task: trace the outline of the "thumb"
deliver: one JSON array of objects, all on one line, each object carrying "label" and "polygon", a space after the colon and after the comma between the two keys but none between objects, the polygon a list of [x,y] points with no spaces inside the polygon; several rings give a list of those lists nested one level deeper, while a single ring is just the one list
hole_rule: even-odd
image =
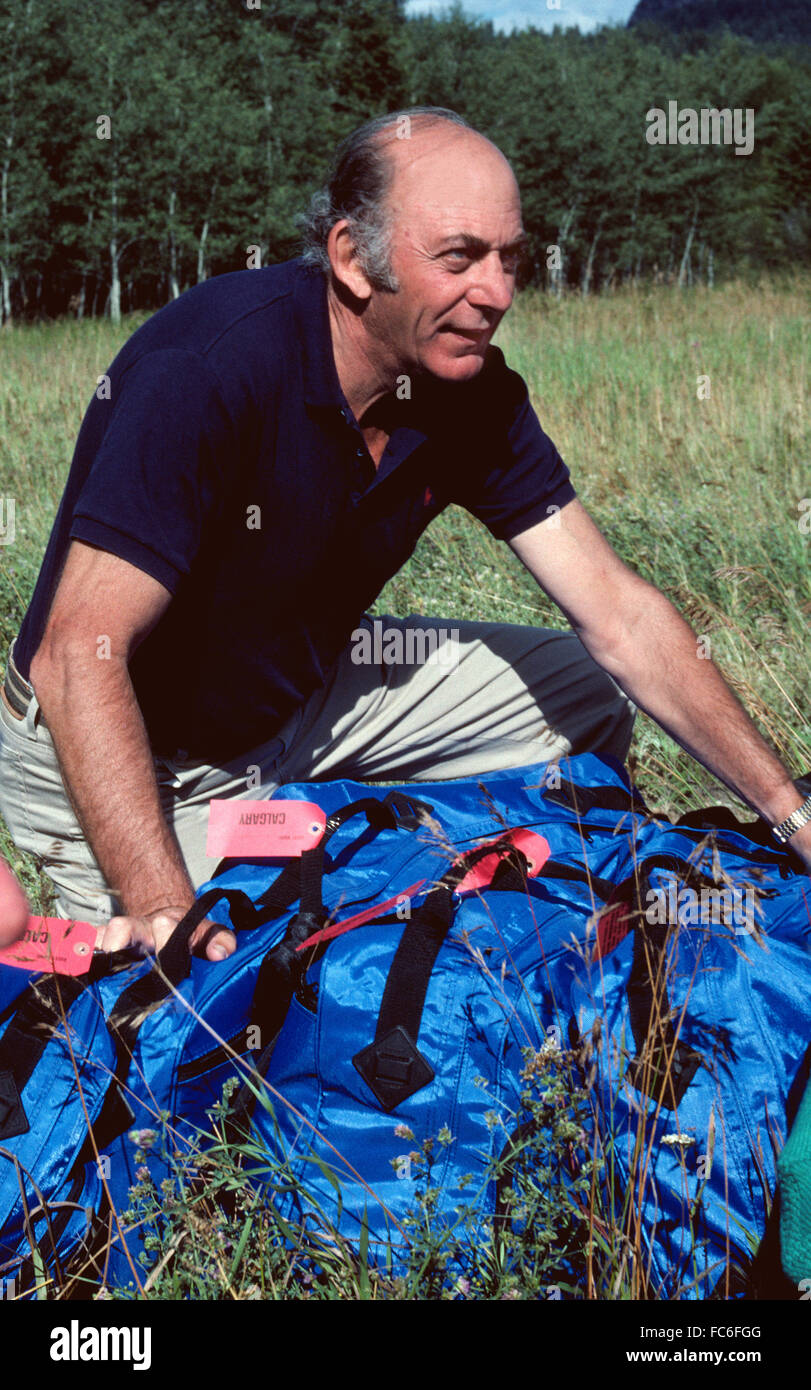
[{"label": "thumb", "polygon": [[197,927],[190,940],[190,950],[197,955],[204,954],[206,958],[212,961],[220,961],[226,959],[235,952],[237,943],[234,933],[217,923],[212,922],[206,919]]}]

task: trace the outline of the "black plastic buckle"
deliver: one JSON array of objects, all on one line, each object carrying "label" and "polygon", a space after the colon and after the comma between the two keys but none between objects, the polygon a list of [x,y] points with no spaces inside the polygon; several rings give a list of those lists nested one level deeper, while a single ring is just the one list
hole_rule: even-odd
[{"label": "black plastic buckle", "polygon": [[371,1089],[384,1111],[388,1112],[434,1079],[435,1072],[402,1025],[398,1025],[387,1034],[358,1052],[352,1060],[355,1067]]},{"label": "black plastic buckle", "polygon": [[30,1128],[14,1077],[10,1071],[1,1071],[0,1076],[0,1139],[9,1139],[26,1133]]},{"label": "black plastic buckle", "polygon": [[432,805],[392,788],[383,799],[381,803],[394,814],[395,823],[407,830],[416,830],[423,824],[425,816],[431,816],[434,809]]},{"label": "black plastic buckle", "polygon": [[650,1099],[666,1110],[674,1110],[678,1108],[699,1067],[704,1063],[702,1057],[679,1038],[673,1049],[667,1040],[649,1053],[632,1059],[626,1073],[627,1080],[639,1091],[645,1092]]}]

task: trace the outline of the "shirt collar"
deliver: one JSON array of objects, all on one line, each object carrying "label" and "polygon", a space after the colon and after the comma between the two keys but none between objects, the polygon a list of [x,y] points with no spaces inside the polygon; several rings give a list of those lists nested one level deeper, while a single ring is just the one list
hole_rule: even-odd
[{"label": "shirt collar", "polygon": [[[340,411],[347,423],[351,421],[351,412],[340,384],[334,359],[327,301],[327,279],[318,268],[307,265],[300,258],[294,262],[296,275],[294,293],[296,329],[301,347],[304,371],[304,400],[310,407]],[[400,458],[408,455],[427,438],[427,433],[413,417],[413,412],[406,407],[404,423],[395,425],[398,446],[394,458],[378,471],[378,478],[385,476]]]},{"label": "shirt collar", "polygon": [[333,354],[327,300],[327,280],[320,268],[308,266],[300,259],[295,262],[296,274],[294,297],[296,328],[301,346],[304,369],[304,396],[307,404],[319,407],[330,407],[347,410],[348,406],[339,382]]}]

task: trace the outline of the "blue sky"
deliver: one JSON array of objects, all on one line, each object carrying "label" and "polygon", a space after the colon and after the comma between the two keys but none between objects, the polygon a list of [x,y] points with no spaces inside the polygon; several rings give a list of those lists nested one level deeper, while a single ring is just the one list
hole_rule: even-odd
[{"label": "blue sky", "polygon": [[[549,10],[545,0],[462,0],[464,9],[472,16],[492,21],[496,29],[505,32],[531,25],[539,29],[552,29],[556,24],[565,27],[576,26],[586,33],[602,23],[625,23],[635,6],[636,0],[560,0],[561,10]],[[437,14],[450,6],[442,0],[407,0],[407,14],[431,13]]]}]

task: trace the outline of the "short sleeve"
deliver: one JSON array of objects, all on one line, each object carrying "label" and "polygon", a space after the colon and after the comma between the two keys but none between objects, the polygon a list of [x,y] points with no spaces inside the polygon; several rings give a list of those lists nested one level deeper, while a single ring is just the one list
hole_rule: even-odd
[{"label": "short sleeve", "polygon": [[111,368],[109,401],[94,400],[91,411],[109,410],[109,418],[74,509],[70,536],[118,555],[161,582],[173,594],[188,572],[201,544],[205,528],[220,501],[226,480],[224,461],[235,456],[230,422],[215,377],[201,356],[182,350],[161,350],[140,356],[119,378]]},{"label": "short sleeve", "polygon": [[508,541],[549,516],[555,507],[561,508],[576,496],[568,469],[551,439],[546,435],[530,402],[526,384],[518,373],[507,367],[500,349],[491,349],[492,357],[485,368],[487,380],[482,380],[476,412],[481,421],[466,453],[481,461],[467,473],[455,499],[486,525],[496,538]]}]

